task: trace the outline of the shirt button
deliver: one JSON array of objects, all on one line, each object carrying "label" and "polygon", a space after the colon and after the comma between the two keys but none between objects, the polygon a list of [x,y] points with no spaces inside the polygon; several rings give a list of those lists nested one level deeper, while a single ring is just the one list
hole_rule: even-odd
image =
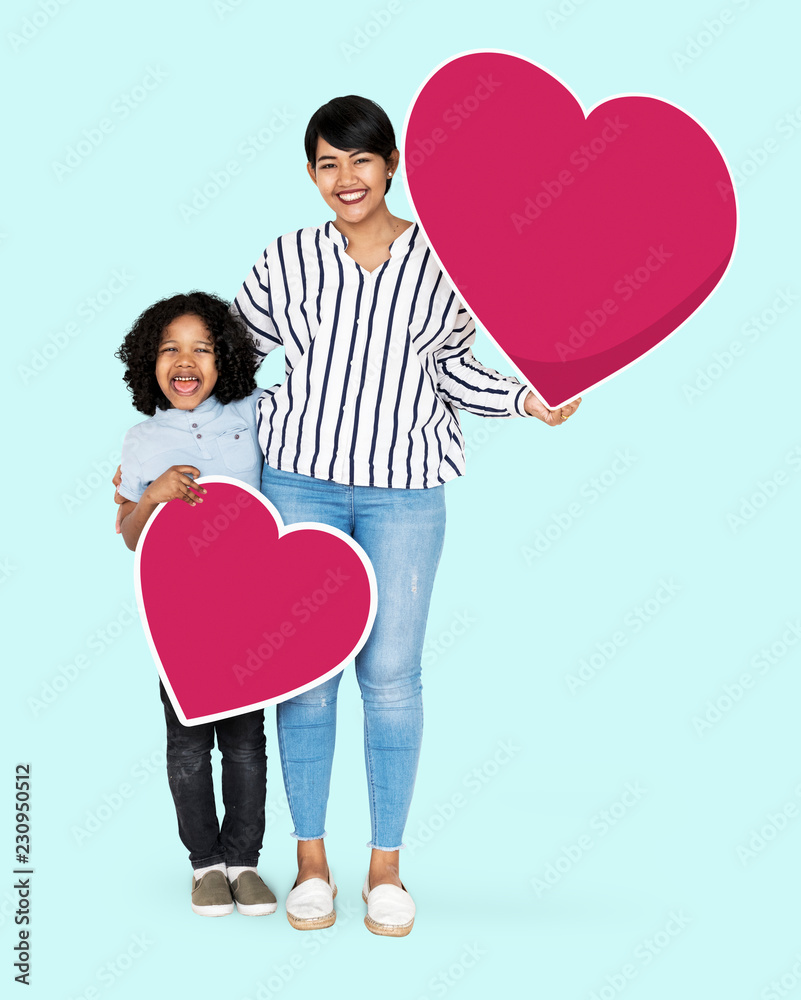
[{"label": "shirt button", "polygon": [[199,432],[196,436],[199,440],[202,436]]},{"label": "shirt button", "polygon": [[239,439],[239,434],[235,434],[235,439]]},{"label": "shirt button", "polygon": [[197,423],[192,423],[192,428],[197,428]]}]

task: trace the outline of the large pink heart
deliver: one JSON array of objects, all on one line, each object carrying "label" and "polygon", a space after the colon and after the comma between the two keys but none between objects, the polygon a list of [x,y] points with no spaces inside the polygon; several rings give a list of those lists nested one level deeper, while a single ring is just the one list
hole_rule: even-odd
[{"label": "large pink heart", "polygon": [[563,84],[543,69],[514,53],[483,51],[458,55],[437,68],[424,83],[410,106],[404,130],[403,149],[408,188],[416,214],[440,265],[471,312],[546,403],[553,409],[622,370],[665,339],[708,297],[724,273],[733,252],[736,230],[736,206],[730,174],[714,141],[691,116],[667,102],[639,94],[612,98],[585,115],[579,102]]},{"label": "large pink heart", "polygon": [[311,522],[284,527],[278,512],[263,495],[238,480],[220,475],[197,479],[208,489],[203,503],[194,507],[177,501],[160,505],[146,527],[137,546],[135,565],[136,590],[140,615],[156,664],[179,718],[189,726],[241,713],[284,700],[338,673],[366,642],[375,616],[376,587],[373,567],[361,547],[337,528]]}]

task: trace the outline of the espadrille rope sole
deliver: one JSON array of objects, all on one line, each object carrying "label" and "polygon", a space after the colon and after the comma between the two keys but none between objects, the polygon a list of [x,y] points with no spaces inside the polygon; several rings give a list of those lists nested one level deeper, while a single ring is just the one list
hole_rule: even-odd
[{"label": "espadrille rope sole", "polygon": [[[336,920],[336,911],[332,909],[330,913],[317,918],[297,918],[288,911],[286,915],[289,923],[296,929],[301,930],[307,930],[324,929],[334,924]],[[338,891],[335,884],[332,891],[332,899],[336,897]]]},{"label": "espadrille rope sole", "polygon": [[[399,925],[385,924],[380,923],[371,918],[368,913],[364,919],[364,923],[368,930],[377,935],[384,936],[402,937],[408,935],[412,929],[414,924],[414,918],[406,924]],[[365,904],[368,904],[367,894],[362,889],[362,897]]]}]

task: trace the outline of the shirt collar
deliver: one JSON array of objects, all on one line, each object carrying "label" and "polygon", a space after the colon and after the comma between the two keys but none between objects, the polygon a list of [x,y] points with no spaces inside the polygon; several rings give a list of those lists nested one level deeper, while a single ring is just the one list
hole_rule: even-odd
[{"label": "shirt collar", "polygon": [[[413,244],[419,230],[419,225],[415,222],[402,233],[389,245],[390,257],[402,257]],[[346,250],[349,241],[334,225],[331,220],[319,228],[323,235]]]},{"label": "shirt collar", "polygon": [[193,422],[198,415],[204,419],[213,419],[221,414],[223,406],[214,394],[213,394],[192,410],[184,410],[172,407],[166,410],[157,410],[156,417],[161,421],[174,426],[182,426],[187,422]]}]

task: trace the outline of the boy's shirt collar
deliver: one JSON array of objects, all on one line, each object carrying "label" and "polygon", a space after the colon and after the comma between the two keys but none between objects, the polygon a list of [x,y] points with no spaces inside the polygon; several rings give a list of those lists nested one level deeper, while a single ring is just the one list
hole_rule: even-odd
[{"label": "boy's shirt collar", "polygon": [[184,410],[172,407],[166,410],[157,410],[156,416],[162,421],[172,425],[183,426],[187,423],[191,425],[199,416],[204,420],[217,417],[223,412],[223,406],[214,394],[213,394],[192,410]]}]

